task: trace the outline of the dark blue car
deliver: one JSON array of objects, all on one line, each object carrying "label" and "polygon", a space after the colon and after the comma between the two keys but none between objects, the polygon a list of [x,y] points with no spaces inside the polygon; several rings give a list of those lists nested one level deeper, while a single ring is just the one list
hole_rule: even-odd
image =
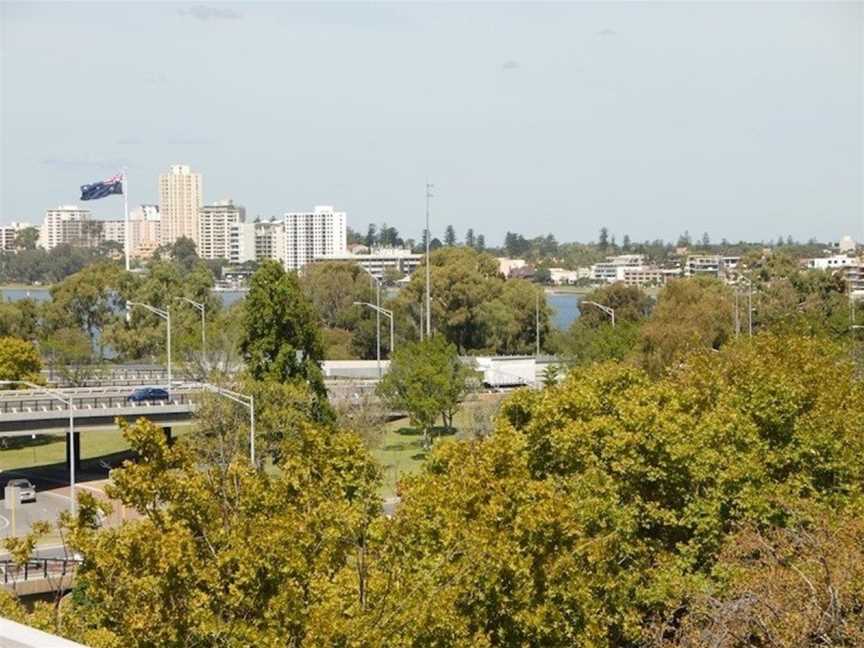
[{"label": "dark blue car", "polygon": [[166,389],[155,387],[143,387],[135,389],[127,398],[127,401],[131,403],[142,403],[167,402],[171,399]]}]

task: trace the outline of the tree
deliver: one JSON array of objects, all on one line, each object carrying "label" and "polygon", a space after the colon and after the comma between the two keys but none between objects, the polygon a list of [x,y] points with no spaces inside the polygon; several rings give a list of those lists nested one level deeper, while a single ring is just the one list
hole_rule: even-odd
[{"label": "tree", "polygon": [[392,409],[408,411],[412,425],[422,427],[425,445],[429,445],[434,424],[439,416],[448,430],[452,428],[452,420],[460,402],[467,392],[470,370],[460,361],[455,347],[438,334],[421,342],[407,343],[396,350],[387,373],[379,384],[378,393]]},{"label": "tree", "polygon": [[49,331],[68,328],[78,328],[86,334],[93,345],[98,343],[99,357],[103,357],[104,343],[102,332],[109,324],[115,321],[122,306],[122,300],[119,295],[120,275],[113,264],[101,263],[88,266],[51,289],[51,303],[45,308],[45,317]]},{"label": "tree", "polygon": [[378,241],[377,232],[377,227],[371,222],[368,227],[365,242],[366,247],[370,249],[370,250],[377,245]]},{"label": "tree", "polygon": [[86,386],[87,382],[94,374],[92,341],[83,331],[77,328],[65,328],[52,331],[41,343],[42,353],[47,359],[53,374],[59,374],[65,384],[76,386]]},{"label": "tree", "polygon": [[486,248],[485,236],[479,233],[476,240],[476,248],[478,252],[483,252]]},{"label": "tree", "polygon": [[467,247],[474,248],[476,247],[476,241],[474,231],[472,228],[469,228],[466,233],[465,240],[465,244]]},{"label": "tree", "polygon": [[[616,325],[629,322],[636,323],[643,321],[650,313],[652,301],[650,297],[638,287],[625,285],[621,283],[616,283],[601,287],[585,295],[584,300],[594,302],[614,309]],[[587,305],[580,309],[580,315],[577,321],[586,326],[593,328],[608,326],[611,321],[610,316],[596,306]]]},{"label": "tree", "polygon": [[35,227],[27,227],[20,230],[16,233],[14,246],[18,250],[35,250],[39,239],[39,228]]},{"label": "tree", "polygon": [[706,248],[710,247],[710,239],[709,234],[706,232],[704,232],[701,241],[701,247]]},{"label": "tree", "polygon": [[629,252],[631,247],[631,240],[629,236],[630,235],[625,234],[623,237],[622,242],[622,250],[626,252]]},{"label": "tree", "polygon": [[[229,455],[227,465],[204,464],[182,441],[170,446],[159,428],[143,419],[134,425],[123,424],[124,435],[141,460],[126,462],[112,473],[109,495],[137,513],[139,520],[119,527],[98,529],[91,494],[82,495],[79,516],[65,518],[64,530],[72,547],[87,558],[76,574],[76,589],[56,629],[94,646],[173,645],[230,646],[301,645],[324,617],[336,621],[328,583],[347,566],[362,583],[370,527],[381,509],[378,495],[379,471],[356,436],[297,419],[289,404],[277,410],[268,420],[291,426],[281,429],[282,444],[276,473],[253,469],[243,455]],[[340,590],[354,603],[362,601],[363,586],[355,590],[341,579]],[[101,632],[99,644],[92,639]]]},{"label": "tree", "polygon": [[38,383],[42,382],[41,372],[42,362],[34,345],[28,341],[12,337],[0,337],[0,380],[19,381],[26,381]]},{"label": "tree", "polygon": [[681,360],[684,355],[698,349],[718,349],[732,337],[734,330],[733,312],[734,306],[730,289],[717,280],[704,277],[695,278],[674,280],[661,290],[650,320],[642,327],[641,340],[644,366],[653,372],[659,372]]},{"label": "tree", "polygon": [[307,382],[322,404],[326,404],[326,391],[320,366],[324,356],[323,344],[313,306],[303,292],[295,273],[286,273],[279,262],[270,260],[263,263],[251,279],[249,292],[245,300],[243,323],[243,336],[239,344],[250,375],[257,380],[274,380],[280,382],[299,380]]},{"label": "tree", "polygon": [[[761,337],[685,358],[681,367],[657,379],[636,368],[607,364],[572,372],[561,385],[542,391],[520,390],[505,401],[493,435],[477,441],[441,444],[426,461],[421,474],[400,484],[402,502],[384,538],[386,562],[381,578],[370,583],[370,600],[391,591],[405,592],[398,603],[374,614],[375,623],[352,625],[353,639],[363,645],[394,645],[386,638],[407,627],[411,637],[445,645],[642,646],[653,618],[683,619],[697,595],[707,592],[722,596],[742,571],[724,569],[722,549],[734,543],[737,528],[791,528],[803,502],[860,516],[859,481],[864,474],[864,441],[859,432],[864,420],[864,391],[838,349],[817,339]],[[853,587],[860,593],[858,535],[849,535],[844,555],[829,562],[851,630],[861,615]],[[815,621],[830,602],[823,563],[814,560],[803,574],[818,574],[820,604],[806,612]],[[770,549],[751,543],[741,550],[743,570],[772,560]],[[748,610],[746,571],[730,599],[730,609]],[[790,632],[789,617],[773,617],[767,605],[764,617],[780,632]],[[809,587],[797,581],[798,609],[810,607]],[[792,583],[801,562],[785,567],[784,582]],[[782,590],[767,573],[761,587]],[[729,640],[722,648],[751,644]],[[790,642],[782,646],[815,645]]]},{"label": "tree", "polygon": [[608,228],[604,226],[600,231],[598,241],[598,246],[601,251],[605,251],[609,246],[609,235]]},{"label": "tree", "polygon": [[456,237],[455,230],[452,225],[447,225],[445,232],[445,236],[444,243],[447,247],[451,247],[455,246],[457,242]]}]

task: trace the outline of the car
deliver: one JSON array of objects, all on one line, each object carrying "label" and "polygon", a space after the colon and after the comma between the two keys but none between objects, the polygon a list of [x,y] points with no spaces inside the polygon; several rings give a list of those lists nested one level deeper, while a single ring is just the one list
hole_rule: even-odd
[{"label": "car", "polygon": [[170,399],[169,393],[165,388],[151,387],[141,387],[134,390],[127,398],[127,402],[134,403],[168,402]]},{"label": "car", "polygon": [[11,486],[19,489],[19,501],[21,503],[30,501],[35,502],[36,500],[36,488],[28,479],[13,479],[8,481],[6,485],[7,487]]}]

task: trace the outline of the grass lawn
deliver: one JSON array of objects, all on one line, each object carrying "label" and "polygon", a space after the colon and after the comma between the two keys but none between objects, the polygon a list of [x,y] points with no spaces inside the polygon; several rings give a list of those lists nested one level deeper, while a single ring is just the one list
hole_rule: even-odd
[{"label": "grass lawn", "polygon": [[[21,436],[0,438],[0,470],[8,470],[56,464],[65,462],[65,434],[59,431],[54,434],[35,434],[35,439],[31,436]],[[118,429],[81,430],[81,459],[90,459],[128,450],[129,446]],[[190,429],[188,425],[173,427],[173,436],[180,436]]]},{"label": "grass lawn", "polygon": [[[421,429],[411,427],[408,419],[398,419],[387,424],[384,435],[379,446],[372,450],[372,454],[382,467],[383,475],[381,494],[385,498],[394,496],[396,492],[396,485],[403,476],[418,472],[427,454],[423,447],[423,438]],[[436,428],[436,444],[446,439],[467,439],[473,435],[471,426],[472,410],[480,405],[480,401],[471,400],[464,403],[454,418],[455,433],[443,436],[444,428]],[[501,394],[484,395],[482,402],[498,403],[503,398]]]}]

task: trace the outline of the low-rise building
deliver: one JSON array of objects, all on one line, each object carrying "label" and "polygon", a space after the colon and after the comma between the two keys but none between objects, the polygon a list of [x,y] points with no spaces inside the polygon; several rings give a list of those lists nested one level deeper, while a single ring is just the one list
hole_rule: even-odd
[{"label": "low-rise building", "polygon": [[731,278],[737,268],[741,257],[733,256],[709,255],[689,255],[684,268],[684,275],[688,277],[701,276],[708,276],[723,280]]},{"label": "low-rise building", "polygon": [[554,267],[549,269],[551,283],[558,285],[571,285],[575,284],[580,280],[590,278],[591,273],[590,268],[578,268],[575,270],[570,270]]},{"label": "low-rise building", "polygon": [[806,259],[806,267],[810,269],[827,270],[831,270],[855,266],[859,266],[859,260],[855,258],[844,255],[835,255],[828,257]]},{"label": "low-rise building", "polygon": [[631,255],[620,255],[607,257],[606,261],[595,264],[591,266],[591,280],[596,282],[615,283],[613,282],[623,281],[623,273],[625,268],[641,268],[645,266],[645,255],[633,254]]},{"label": "low-rise building", "polygon": [[510,277],[513,271],[521,269],[526,266],[526,261],[523,259],[517,259],[505,257],[499,257],[497,258],[499,269],[499,273],[505,277]]},{"label": "low-rise building", "polygon": [[412,253],[410,249],[394,248],[374,248],[367,254],[352,254],[348,253],[340,254],[321,255],[315,257],[315,262],[337,261],[355,263],[367,270],[371,274],[380,279],[384,277],[385,273],[389,270],[406,275],[412,274],[420,264],[424,255]]},{"label": "low-rise building", "polygon": [[676,268],[662,268],[654,266],[643,266],[639,267],[623,267],[620,274],[622,282],[629,286],[641,287],[665,285],[668,280],[676,278],[680,276],[680,269]]}]

